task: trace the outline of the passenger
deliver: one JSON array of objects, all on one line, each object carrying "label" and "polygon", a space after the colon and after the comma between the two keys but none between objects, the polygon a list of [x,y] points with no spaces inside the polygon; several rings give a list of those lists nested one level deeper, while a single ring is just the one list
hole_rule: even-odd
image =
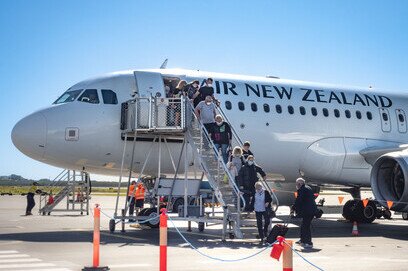
[{"label": "passenger", "polygon": [[228,162],[228,150],[230,145],[231,147],[232,139],[232,134],[231,129],[229,124],[223,121],[223,119],[221,115],[216,115],[215,118],[215,125],[213,125],[212,130],[212,134],[211,132],[213,142],[217,150],[221,149],[221,153],[223,160],[225,164]]},{"label": "passenger", "polygon": [[245,162],[245,161],[242,154],[244,154],[243,153],[242,149],[238,146],[237,146],[235,147],[234,148],[232,154],[230,157],[230,162],[232,162],[237,169],[238,173],[239,172],[242,166]]},{"label": "passenger", "polygon": [[145,189],[143,185],[143,183],[139,182],[137,187],[136,189],[136,193],[135,193],[137,213],[139,212],[139,210],[144,208],[144,207]]},{"label": "passenger", "polygon": [[180,98],[185,95],[187,83],[185,80],[181,80],[176,87],[173,92],[173,98],[175,98],[175,99],[172,106],[174,110],[175,121],[174,125],[176,126],[180,126],[181,124],[181,117],[180,119],[181,113],[181,102]]},{"label": "passenger", "polygon": [[135,205],[136,182],[134,179],[129,187],[129,188],[127,200],[129,205],[129,215],[133,217]]},{"label": "passenger", "polygon": [[206,129],[209,135],[211,136],[212,129],[215,121],[216,111],[216,107],[214,103],[212,102],[212,98],[211,96],[207,96],[205,100],[206,101],[201,101],[195,108],[195,114],[196,114],[198,119],[199,119]]},{"label": "passenger", "polygon": [[244,164],[239,172],[240,189],[243,193],[243,195],[245,202],[245,211],[251,211],[250,206],[251,197],[253,197],[255,193],[255,184],[258,180],[258,172],[264,179],[266,175],[262,168],[255,164],[254,157],[250,155],[247,160]]},{"label": "passenger", "polygon": [[33,209],[35,205],[35,201],[34,197],[36,193],[41,193],[41,189],[40,191],[37,186],[38,184],[37,182],[33,182],[33,183],[29,190],[27,194],[27,199],[26,214],[24,215],[32,215],[32,209]]},{"label": "passenger", "polygon": [[197,98],[199,95],[200,94],[198,90],[199,90],[199,82],[198,80],[194,80],[186,86],[187,91],[187,95],[189,99],[193,102],[194,108],[197,106],[200,101],[199,98]]},{"label": "passenger", "polygon": [[213,84],[213,80],[212,78],[208,78],[207,80],[206,78],[204,85],[200,87],[199,92],[199,99],[200,101],[204,101],[207,96],[211,96],[213,99],[213,101],[215,101],[214,94],[214,89],[212,85]]},{"label": "passenger", "polygon": [[180,97],[185,95],[187,83],[185,80],[180,80],[178,84],[173,92],[173,97],[176,98],[180,98]]},{"label": "passenger", "polygon": [[243,144],[243,156],[246,161],[249,155],[255,156],[254,155],[251,151],[250,148],[250,143],[251,142],[247,141]]},{"label": "passenger", "polygon": [[300,230],[300,240],[295,243],[299,244],[306,248],[312,248],[313,246],[310,226],[311,222],[317,211],[317,207],[315,201],[314,194],[311,188],[307,186],[303,178],[298,178],[296,181],[297,196],[295,201],[294,210],[296,212],[296,216],[302,218],[302,222]]},{"label": "passenger", "polygon": [[[263,239],[268,236],[268,229],[270,222],[271,205],[272,199],[270,193],[264,189],[263,184],[259,181],[255,183],[255,194],[252,198],[251,203],[251,209],[255,211],[259,236],[261,245],[263,243]],[[264,223],[262,220],[263,217]]]}]

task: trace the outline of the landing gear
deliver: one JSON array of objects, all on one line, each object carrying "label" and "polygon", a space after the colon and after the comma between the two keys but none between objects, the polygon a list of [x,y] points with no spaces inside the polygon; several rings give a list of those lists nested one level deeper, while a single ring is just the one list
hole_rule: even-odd
[{"label": "landing gear", "polygon": [[350,200],[346,202],[343,208],[343,214],[342,214],[344,218],[352,222],[365,223],[371,223],[376,219],[377,215],[377,207],[375,202],[371,200],[367,202],[369,203],[367,205],[364,209],[363,203],[362,201],[358,199],[353,199],[355,200]]},{"label": "landing gear", "polygon": [[198,222],[198,228],[199,232],[203,232],[205,228],[205,223],[203,222]]},{"label": "landing gear", "polygon": [[408,213],[404,212],[403,214],[402,212],[402,216],[403,220],[408,220]]}]

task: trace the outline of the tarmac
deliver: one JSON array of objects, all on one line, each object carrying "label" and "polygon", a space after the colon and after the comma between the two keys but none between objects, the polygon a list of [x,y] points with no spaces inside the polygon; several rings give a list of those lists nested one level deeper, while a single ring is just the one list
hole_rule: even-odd
[{"label": "tarmac", "polygon": [[[53,213],[49,216],[38,216],[38,205],[34,209],[34,216],[23,216],[27,199],[22,196],[0,196],[0,270],[31,270],[58,271],[79,270],[92,264],[92,240],[93,218],[89,216],[70,213]],[[345,221],[338,212],[332,212],[312,222],[314,249],[304,250],[299,246],[294,247],[300,255],[323,270],[408,270],[408,221],[403,221],[400,215],[395,215],[391,220],[377,219],[371,224],[359,224],[359,237],[351,237],[352,224]],[[109,218],[101,215],[101,266],[109,266],[111,270],[159,270],[159,229],[126,227],[126,233],[121,233],[118,226],[114,234],[109,233],[108,226]],[[249,259],[236,262],[223,262],[204,257],[191,248],[169,224],[168,241],[168,270],[282,270],[282,263],[270,258],[270,248]],[[211,256],[230,260],[244,258],[261,250],[266,246],[260,246],[255,236],[257,232],[254,226],[245,227],[244,231],[246,238],[242,240],[235,239],[224,242],[220,239],[221,233],[221,226],[208,226],[203,233],[198,232],[195,222],[191,233],[186,231],[187,223],[178,221],[176,225],[189,241],[203,253]],[[98,202],[106,214],[113,215],[115,197],[107,196],[92,196],[91,206]],[[291,219],[287,239],[298,241],[300,220]],[[298,255],[294,254],[294,270],[317,270]],[[341,210],[340,206],[336,207],[337,197],[336,193],[324,196],[331,207],[326,210]],[[273,223],[288,219],[289,207],[281,207]],[[347,195],[343,203],[348,199]]]}]

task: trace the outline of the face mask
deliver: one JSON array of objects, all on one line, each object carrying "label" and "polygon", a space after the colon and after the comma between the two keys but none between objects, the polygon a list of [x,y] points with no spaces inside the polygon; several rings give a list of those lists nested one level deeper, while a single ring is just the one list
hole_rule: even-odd
[{"label": "face mask", "polygon": [[197,84],[193,84],[193,87],[196,88],[199,86]]},{"label": "face mask", "polygon": [[239,154],[235,154],[232,156],[236,157],[240,157],[240,155]]},{"label": "face mask", "polygon": [[216,122],[218,126],[221,126],[223,122]]},{"label": "face mask", "polygon": [[212,87],[212,84],[207,84],[208,87]]},{"label": "face mask", "polygon": [[208,102],[207,100],[206,104],[209,105],[211,105],[212,102]]},{"label": "face mask", "polygon": [[250,165],[250,166],[254,164],[254,161],[248,161],[248,165]]}]

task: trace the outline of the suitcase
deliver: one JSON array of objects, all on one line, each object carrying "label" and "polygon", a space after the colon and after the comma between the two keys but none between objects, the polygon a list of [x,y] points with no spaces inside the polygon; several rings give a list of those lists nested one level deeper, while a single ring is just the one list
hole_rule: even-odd
[{"label": "suitcase", "polygon": [[286,234],[288,230],[288,224],[275,224],[266,239],[266,241],[270,244],[274,243],[275,242],[277,237],[280,236],[284,237]]}]

